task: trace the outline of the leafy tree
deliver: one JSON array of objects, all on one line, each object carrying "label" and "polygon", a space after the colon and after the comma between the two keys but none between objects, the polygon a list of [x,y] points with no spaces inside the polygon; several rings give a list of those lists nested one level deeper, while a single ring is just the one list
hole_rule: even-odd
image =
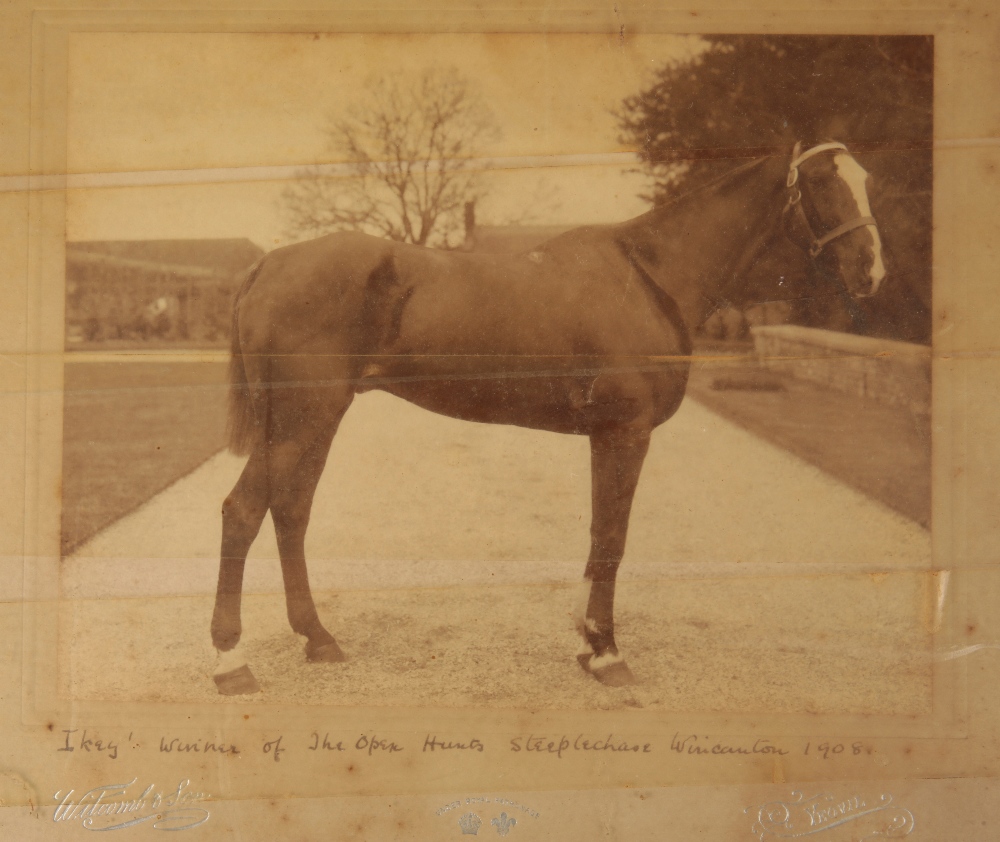
[{"label": "leafy tree", "polygon": [[395,240],[422,245],[448,244],[448,235],[461,225],[463,204],[476,195],[476,178],[468,163],[498,131],[491,113],[467,80],[454,69],[429,68],[413,77],[371,77],[364,88],[364,95],[341,117],[332,119],[329,134],[330,153],[349,162],[347,175],[330,175],[330,168],[318,165],[307,169],[284,191],[282,199],[291,237],[313,237],[338,230],[361,230]]},{"label": "leafy tree", "polygon": [[[867,302],[840,301],[840,310],[848,309],[853,329],[919,341],[930,340],[933,39],[921,36],[709,36],[695,57],[663,65],[647,88],[624,100],[617,112],[622,141],[635,147],[653,185],[647,199],[659,204],[720,174],[745,158],[765,154],[787,154],[796,139],[808,144],[832,138],[846,143],[874,177],[873,212],[879,220],[889,273],[883,293]],[[829,302],[814,300],[799,307],[800,321],[835,324],[842,315],[830,312]]]}]

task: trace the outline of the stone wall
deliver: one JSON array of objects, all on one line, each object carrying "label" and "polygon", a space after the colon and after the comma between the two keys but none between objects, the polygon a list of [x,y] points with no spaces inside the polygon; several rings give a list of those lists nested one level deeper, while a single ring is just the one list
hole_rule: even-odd
[{"label": "stone wall", "polygon": [[897,406],[919,413],[929,413],[931,404],[931,349],[927,346],[791,325],[755,327],[751,328],[757,357],[765,367],[842,392],[872,399],[888,405]]}]

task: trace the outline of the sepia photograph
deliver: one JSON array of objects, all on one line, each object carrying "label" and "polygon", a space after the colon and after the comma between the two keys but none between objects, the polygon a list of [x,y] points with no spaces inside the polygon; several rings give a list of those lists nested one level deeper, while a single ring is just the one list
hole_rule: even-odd
[{"label": "sepia photograph", "polygon": [[[221,702],[229,698],[308,704],[607,710],[929,714],[934,625],[948,582],[931,594],[931,241],[934,42],[931,36],[80,34],[71,36],[68,55],[67,152],[70,172],[94,174],[67,198],[59,658],[61,693],[78,700]],[[204,167],[183,169],[194,148]],[[97,668],[115,650],[116,670]]]},{"label": "sepia photograph", "polygon": [[277,0],[157,9],[135,0],[102,9],[17,2],[0,9],[7,50],[0,62],[0,292],[0,724],[0,836],[27,840],[184,831],[186,839],[659,839],[750,840],[993,839],[1000,816],[996,687],[1000,403],[995,249],[1000,155],[994,12],[983,0],[756,6],[534,2],[492,9],[461,3],[286,8]]}]

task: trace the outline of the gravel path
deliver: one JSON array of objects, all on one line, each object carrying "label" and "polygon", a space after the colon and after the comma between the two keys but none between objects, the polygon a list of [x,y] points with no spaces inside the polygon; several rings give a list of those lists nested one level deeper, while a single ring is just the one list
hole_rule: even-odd
[{"label": "gravel path", "polygon": [[[569,613],[588,548],[589,459],[586,439],[454,421],[428,413],[379,392],[359,397],[342,425],[317,495],[307,548],[320,613],[352,660],[341,666],[307,665],[285,618],[271,522],[266,522],[248,562],[244,625],[248,654],[263,687],[260,702],[409,705],[448,704],[519,707],[918,713],[930,705],[930,637],[921,621],[925,599],[920,572],[930,567],[930,533],[905,518],[690,401],[655,435],[635,504],[617,604],[621,645],[641,682],[637,688],[609,691],[579,672]],[[64,691],[80,699],[215,700],[208,626],[217,568],[220,504],[243,464],[224,452],[85,544],[64,562],[61,640]],[[116,671],[93,668],[115,650]]]}]

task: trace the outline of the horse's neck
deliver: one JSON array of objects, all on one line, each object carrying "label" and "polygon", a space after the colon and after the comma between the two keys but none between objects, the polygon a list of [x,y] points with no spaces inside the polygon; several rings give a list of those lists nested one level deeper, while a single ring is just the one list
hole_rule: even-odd
[{"label": "horse's neck", "polygon": [[714,184],[646,214],[622,226],[622,245],[663,290],[676,301],[690,328],[696,328],[721,303],[735,293],[734,286],[773,239],[780,221],[784,196],[785,164],[782,159],[768,158],[758,160]]}]

